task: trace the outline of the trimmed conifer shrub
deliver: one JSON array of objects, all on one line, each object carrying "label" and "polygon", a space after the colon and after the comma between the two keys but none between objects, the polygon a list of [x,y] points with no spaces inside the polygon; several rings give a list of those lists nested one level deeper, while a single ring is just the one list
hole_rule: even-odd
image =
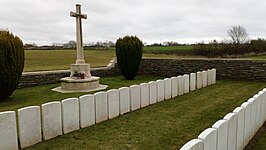
[{"label": "trimmed conifer shrub", "polygon": [[123,76],[128,80],[132,80],[137,74],[140,64],[142,58],[143,50],[143,44],[139,39],[138,37],[134,36],[126,36],[123,38],[119,38],[116,43],[116,50],[117,62]]},{"label": "trimmed conifer shrub", "polygon": [[22,73],[24,66],[24,53],[23,44],[19,37],[15,36],[7,31],[1,31],[0,29],[0,101],[4,100],[10,96],[17,87],[19,83]]}]

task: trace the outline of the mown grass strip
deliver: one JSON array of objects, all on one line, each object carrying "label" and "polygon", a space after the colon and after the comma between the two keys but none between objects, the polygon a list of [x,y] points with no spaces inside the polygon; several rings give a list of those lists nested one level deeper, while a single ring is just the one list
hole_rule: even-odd
[{"label": "mown grass strip", "polygon": [[153,105],[127,114],[111,120],[65,135],[56,138],[36,145],[27,149],[177,149],[179,148],[188,141],[198,136],[200,132],[209,127],[218,120],[238,106],[266,86],[266,82],[224,81],[218,81],[217,84],[209,86],[182,96]]}]

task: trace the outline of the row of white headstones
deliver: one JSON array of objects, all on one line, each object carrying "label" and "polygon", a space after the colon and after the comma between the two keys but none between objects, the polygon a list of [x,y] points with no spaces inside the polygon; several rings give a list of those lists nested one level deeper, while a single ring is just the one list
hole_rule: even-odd
[{"label": "row of white headstones", "polygon": [[162,80],[152,81],[148,83],[143,83],[139,85],[133,85],[129,87],[124,87],[117,89],[113,89],[106,92],[98,92],[94,94],[85,95],[78,98],[71,98],[61,101],[57,101],[46,103],[41,106],[31,106],[22,108],[18,110],[18,133],[17,135],[16,115],[15,111],[0,112],[0,150],[13,149],[18,149],[18,140],[22,149],[40,142],[43,140],[48,140],[57,136],[71,132],[79,129],[84,128],[103,121],[114,118],[120,115],[166,100],[170,99],[196,89],[204,87],[208,85],[215,84],[216,80],[216,69],[211,70],[188,74],[181,76],[169,78]]},{"label": "row of white headstones", "polygon": [[244,149],[249,142],[266,120],[266,88],[265,88],[255,95],[246,102],[244,102],[241,106],[236,108],[231,112],[224,116],[224,118],[220,120],[213,124],[211,128],[206,129],[199,135],[197,139],[194,139],[185,144],[180,150],[240,150]]}]

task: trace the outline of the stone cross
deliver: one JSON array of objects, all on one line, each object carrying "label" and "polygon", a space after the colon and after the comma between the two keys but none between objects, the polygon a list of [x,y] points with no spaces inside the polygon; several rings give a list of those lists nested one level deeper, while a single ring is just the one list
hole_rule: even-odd
[{"label": "stone cross", "polygon": [[87,19],[87,15],[85,14],[81,14],[81,6],[80,4],[76,4],[76,12],[72,12],[71,10],[70,15],[71,17],[75,17],[76,19],[76,41],[77,57],[76,64],[85,64],[84,56],[83,45],[82,32],[82,28],[81,19]]}]

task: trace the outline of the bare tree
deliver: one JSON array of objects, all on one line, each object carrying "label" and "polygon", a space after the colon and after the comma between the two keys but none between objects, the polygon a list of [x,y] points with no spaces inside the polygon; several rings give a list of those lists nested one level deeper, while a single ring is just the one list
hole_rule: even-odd
[{"label": "bare tree", "polygon": [[248,42],[248,35],[245,28],[243,26],[237,25],[239,26],[234,26],[230,29],[229,29],[227,33],[228,33],[228,35],[230,38],[230,42],[238,49],[240,44],[243,44]]},{"label": "bare tree", "polygon": [[67,43],[63,44],[63,48],[68,48],[68,49],[72,48],[70,49],[76,48],[76,42],[72,40]]}]

